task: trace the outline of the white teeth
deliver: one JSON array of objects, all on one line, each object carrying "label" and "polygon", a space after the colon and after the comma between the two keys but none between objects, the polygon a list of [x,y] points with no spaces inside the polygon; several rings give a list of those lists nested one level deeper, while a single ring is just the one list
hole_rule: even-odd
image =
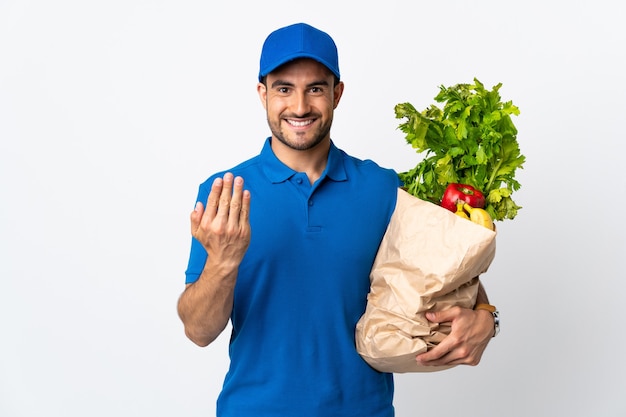
[{"label": "white teeth", "polygon": [[289,124],[290,124],[295,127],[302,127],[311,124],[312,122],[311,120],[301,121],[288,120]]}]

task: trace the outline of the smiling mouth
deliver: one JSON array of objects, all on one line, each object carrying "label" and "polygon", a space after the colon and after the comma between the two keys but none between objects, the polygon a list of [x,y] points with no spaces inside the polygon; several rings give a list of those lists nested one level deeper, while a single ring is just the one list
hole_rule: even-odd
[{"label": "smiling mouth", "polygon": [[290,125],[294,127],[305,127],[313,123],[315,121],[310,119],[308,120],[300,120],[286,119],[286,122]]}]

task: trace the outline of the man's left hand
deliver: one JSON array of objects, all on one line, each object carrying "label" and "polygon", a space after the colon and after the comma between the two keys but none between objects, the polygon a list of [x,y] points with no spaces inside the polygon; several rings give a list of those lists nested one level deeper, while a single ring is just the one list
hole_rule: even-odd
[{"label": "man's left hand", "polygon": [[416,360],[420,365],[431,366],[454,365],[464,364],[474,366],[480,362],[482,355],[494,333],[494,319],[490,312],[483,310],[474,310],[458,307],[454,307],[443,311],[425,313],[429,321],[436,323],[443,323],[447,322],[451,324],[451,332],[441,342],[430,351],[417,355]]}]

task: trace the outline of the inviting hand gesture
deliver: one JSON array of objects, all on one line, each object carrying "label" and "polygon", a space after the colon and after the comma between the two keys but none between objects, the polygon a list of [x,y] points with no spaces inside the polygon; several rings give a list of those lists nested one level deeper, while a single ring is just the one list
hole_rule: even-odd
[{"label": "inviting hand gesture", "polygon": [[224,263],[232,263],[239,265],[249,245],[251,232],[249,222],[250,196],[249,191],[243,189],[243,178],[234,176],[230,173],[226,173],[223,178],[215,179],[208,197],[206,210],[199,201],[191,215],[191,233],[204,247],[213,263],[224,265]]}]

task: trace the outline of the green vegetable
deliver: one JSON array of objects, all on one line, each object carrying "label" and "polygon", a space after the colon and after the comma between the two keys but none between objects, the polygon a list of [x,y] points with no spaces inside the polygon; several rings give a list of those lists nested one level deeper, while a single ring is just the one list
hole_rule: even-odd
[{"label": "green vegetable", "polygon": [[511,197],[521,186],[514,176],[517,168],[522,168],[526,157],[521,154],[517,140],[517,130],[511,118],[512,115],[519,115],[519,109],[510,101],[502,103],[499,91],[502,84],[497,84],[490,92],[474,77],[474,84],[458,84],[448,88],[441,86],[435,102],[444,103],[442,109],[433,104],[420,113],[409,103],[402,103],[395,106],[396,118],[406,120],[398,126],[406,135],[406,141],[419,153],[426,153],[424,158],[413,169],[399,174],[407,193],[439,205],[448,183],[461,183],[470,185],[482,191],[486,199],[484,208],[494,220],[514,219],[520,208]]}]

